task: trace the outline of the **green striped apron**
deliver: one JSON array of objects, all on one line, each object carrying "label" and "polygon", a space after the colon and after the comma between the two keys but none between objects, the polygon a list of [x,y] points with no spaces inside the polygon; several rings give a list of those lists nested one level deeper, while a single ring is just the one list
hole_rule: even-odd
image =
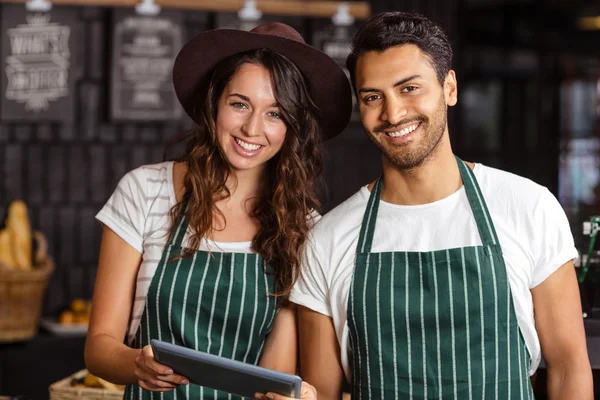
[{"label": "green striped apron", "polygon": [[[192,257],[171,260],[182,251],[182,241],[188,225],[185,218],[181,218],[177,230],[168,243],[152,280],[146,300],[146,304],[135,339],[134,348],[141,348],[149,344],[152,338],[245,362],[255,364],[259,362],[267,336],[270,332],[277,312],[276,299],[270,295],[274,290],[274,277],[264,268],[262,257],[257,254],[197,251]],[[145,391],[137,385],[127,385],[124,399],[241,399],[240,397],[191,384],[178,386],[175,390],[165,393]]]},{"label": "green striped apron", "polygon": [[[358,244],[355,267],[348,304],[353,399],[530,399],[534,397],[528,374],[530,358],[516,318],[505,263],[492,220],[474,174],[466,164],[457,158],[460,172],[483,245],[426,252],[393,252],[371,253],[373,239],[383,183],[380,178],[372,190],[363,221]],[[452,235],[452,228],[440,226]]]}]

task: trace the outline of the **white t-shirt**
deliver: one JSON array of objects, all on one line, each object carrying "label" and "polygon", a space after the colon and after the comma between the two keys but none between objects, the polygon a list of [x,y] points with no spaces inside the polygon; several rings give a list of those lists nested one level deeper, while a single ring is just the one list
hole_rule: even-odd
[{"label": "white t-shirt", "polygon": [[[534,373],[540,362],[540,345],[534,323],[532,298],[530,290],[542,282],[566,262],[578,257],[566,215],[555,197],[545,188],[525,178],[476,163],[474,171],[493,220],[505,261],[517,318],[531,357],[530,374]],[[340,348],[342,365],[349,382],[351,378],[347,316],[348,295],[353,274],[356,249],[363,217],[370,193],[365,185],[358,192],[324,216],[314,227],[307,247],[300,278],[291,293],[290,300],[332,318]],[[372,252],[402,251],[423,252],[482,244],[464,187],[449,196],[430,204],[411,206],[395,205],[381,201],[376,222]]]},{"label": "white t-shirt", "polygon": [[[133,340],[140,324],[149,287],[165,248],[171,226],[170,210],[176,203],[173,180],[173,162],[165,162],[157,164],[142,166],[126,174],[119,183],[115,191],[97,215],[96,218],[143,255],[137,275],[135,298],[129,324],[127,338],[130,344]],[[226,252],[253,253],[250,242],[217,242],[204,239],[201,243],[200,250],[211,250],[215,252]],[[188,247],[190,233],[188,229],[182,243],[184,247]]]}]

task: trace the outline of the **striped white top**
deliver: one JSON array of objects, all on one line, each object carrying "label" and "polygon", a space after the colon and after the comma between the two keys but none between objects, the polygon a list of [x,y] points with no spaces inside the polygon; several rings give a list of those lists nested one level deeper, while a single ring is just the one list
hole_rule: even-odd
[{"label": "striped white top", "polygon": [[[102,223],[142,254],[142,260],[137,275],[135,297],[127,337],[129,343],[131,343],[139,326],[148,290],[168,239],[168,235],[171,225],[170,210],[176,203],[173,180],[173,162],[162,163],[142,166],[128,173],[122,178],[114,192],[96,217]],[[253,253],[250,242],[217,242],[205,240],[201,244],[200,250],[209,250],[222,252]],[[184,248],[189,242],[189,231],[184,238],[183,242]]]}]

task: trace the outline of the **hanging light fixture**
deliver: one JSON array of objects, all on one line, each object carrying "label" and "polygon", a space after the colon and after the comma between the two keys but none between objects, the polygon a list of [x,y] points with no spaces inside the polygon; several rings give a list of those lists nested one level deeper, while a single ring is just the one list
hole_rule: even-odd
[{"label": "hanging light fixture", "polygon": [[160,6],[157,5],[154,1],[155,0],[141,0],[141,2],[135,6],[136,13],[140,15],[147,16],[155,16],[159,14],[161,10]]},{"label": "hanging light fixture", "polygon": [[350,8],[348,3],[342,3],[338,6],[336,14],[332,17],[332,21],[335,26],[350,26],[354,23],[355,19],[349,12]]},{"label": "hanging light fixture", "polygon": [[255,0],[245,0],[242,8],[238,12],[238,16],[241,21],[254,22],[259,21],[262,17],[263,13],[256,8]]},{"label": "hanging light fixture", "polygon": [[52,8],[52,4],[50,1],[46,0],[30,0],[26,2],[26,9],[31,12],[47,12]]}]

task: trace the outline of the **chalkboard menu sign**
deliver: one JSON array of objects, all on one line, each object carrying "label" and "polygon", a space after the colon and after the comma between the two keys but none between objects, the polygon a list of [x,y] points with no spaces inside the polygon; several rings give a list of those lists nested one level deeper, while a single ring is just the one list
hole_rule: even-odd
[{"label": "chalkboard menu sign", "polygon": [[[340,65],[350,80],[349,72],[346,67],[346,60],[351,51],[352,41],[354,35],[354,31],[353,27],[339,26],[330,26],[321,30],[317,30],[313,35],[313,45],[328,55]],[[351,121],[360,121],[360,114],[357,107],[356,97],[352,95],[353,103],[353,112],[351,116]]]},{"label": "chalkboard menu sign", "polygon": [[182,45],[182,26],[180,13],[163,11],[157,17],[141,16],[127,10],[115,10],[113,27],[110,110],[111,119],[132,121],[169,120],[181,118],[182,110],[173,90],[172,79],[172,70],[173,62]]},{"label": "chalkboard menu sign", "polygon": [[78,17],[76,9],[67,7],[55,7],[48,13],[36,13],[28,12],[24,5],[11,5],[5,4],[0,6],[1,14],[1,35],[0,60],[2,64],[2,71],[0,105],[0,119],[7,121],[72,121],[74,116],[74,86],[80,67],[79,58],[81,22]]}]

